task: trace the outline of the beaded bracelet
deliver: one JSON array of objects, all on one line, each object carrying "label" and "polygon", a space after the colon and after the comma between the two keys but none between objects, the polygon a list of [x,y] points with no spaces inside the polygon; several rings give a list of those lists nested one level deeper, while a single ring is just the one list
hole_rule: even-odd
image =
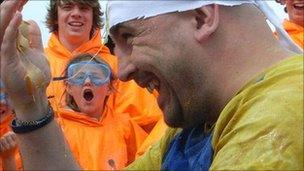
[{"label": "beaded bracelet", "polygon": [[27,133],[33,131],[42,127],[51,122],[54,118],[54,112],[51,106],[52,105],[49,105],[47,114],[42,118],[38,120],[32,121],[23,121],[19,120],[16,118],[12,120],[11,127],[13,131],[13,132],[18,133]]}]

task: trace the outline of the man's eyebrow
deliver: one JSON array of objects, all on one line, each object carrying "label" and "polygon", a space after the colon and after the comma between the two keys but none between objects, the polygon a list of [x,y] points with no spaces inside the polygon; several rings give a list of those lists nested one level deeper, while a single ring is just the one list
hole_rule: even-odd
[{"label": "man's eyebrow", "polygon": [[131,31],[135,29],[127,24],[123,23],[120,23],[116,25],[111,28],[110,31],[111,34],[117,33],[122,29],[130,30]]}]

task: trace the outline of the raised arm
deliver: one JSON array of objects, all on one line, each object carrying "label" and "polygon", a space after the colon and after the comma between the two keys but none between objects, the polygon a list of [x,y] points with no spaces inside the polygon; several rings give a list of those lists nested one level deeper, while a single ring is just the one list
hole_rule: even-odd
[{"label": "raised arm", "polygon": [[[17,1],[13,0],[5,1],[1,4],[1,33],[0,37],[1,45],[1,77],[4,84],[12,106],[16,113],[17,122],[17,126],[23,126],[23,123],[29,123],[29,121],[35,121],[45,117],[50,110],[45,92],[51,78],[49,65],[47,60],[44,55],[40,32],[39,28],[35,22],[24,23],[25,27],[24,36],[28,36],[28,41],[29,47],[18,51],[16,41],[20,39],[20,34],[17,28],[22,22],[22,17],[21,13],[16,11],[22,7],[26,1],[24,0]],[[71,153],[69,148],[66,143],[60,128],[53,119],[51,122],[38,129],[24,133],[17,134],[17,136],[25,170],[77,170],[79,167]]]}]

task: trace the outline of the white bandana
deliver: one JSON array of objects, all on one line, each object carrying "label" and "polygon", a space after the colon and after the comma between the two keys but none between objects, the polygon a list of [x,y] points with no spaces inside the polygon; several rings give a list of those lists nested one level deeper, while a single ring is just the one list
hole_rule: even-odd
[{"label": "white bandana", "polygon": [[162,14],[173,12],[181,12],[198,8],[206,5],[215,4],[227,6],[232,6],[239,5],[247,3],[255,4],[264,14],[267,18],[275,27],[279,35],[279,39],[282,44],[290,50],[299,53],[303,52],[300,47],[295,44],[289,36],[287,32],[283,29],[282,25],[279,19],[274,12],[268,5],[267,3],[261,0],[240,0],[236,1],[230,0],[219,1],[215,0],[212,1],[202,0],[147,0],[148,1],[142,0],[118,1],[114,0],[109,0],[107,4],[106,11],[106,19],[105,32],[104,36],[107,36],[110,28],[120,23],[134,19],[141,19],[151,17]]}]

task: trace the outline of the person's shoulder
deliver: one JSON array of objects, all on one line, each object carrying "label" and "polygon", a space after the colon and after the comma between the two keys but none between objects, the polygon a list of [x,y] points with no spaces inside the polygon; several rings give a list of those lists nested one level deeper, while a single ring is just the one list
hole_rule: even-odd
[{"label": "person's shoulder", "polygon": [[[282,75],[286,76],[286,74],[292,75],[297,74],[297,75],[302,74],[303,76],[303,72],[300,71],[303,71],[303,64],[304,60],[303,55],[298,54],[290,57],[282,61],[281,61],[277,64],[272,67],[266,71],[265,76],[271,77],[272,76]],[[296,71],[298,72],[295,72]]]},{"label": "person's shoulder", "polygon": [[[266,169],[292,169],[299,168],[303,154],[303,139],[299,138],[303,133],[303,59],[298,57],[294,57],[283,61],[266,72],[258,79],[243,90],[235,97],[229,103],[222,112],[217,122],[214,130],[213,143],[215,158],[212,169],[253,169],[257,168]],[[265,161],[263,164],[259,161]]]},{"label": "person's shoulder", "polygon": [[[268,117],[270,117],[272,122],[276,121],[278,122],[282,122],[279,118],[283,116],[287,117],[294,116],[300,117],[303,110],[302,102],[303,100],[303,57],[294,56],[279,63],[252,80],[250,84],[246,86],[229,102],[221,113],[217,122],[226,125],[231,120],[235,121],[232,123],[237,123],[236,118],[248,119],[252,118],[264,120]],[[289,114],[293,113],[293,115]]]},{"label": "person's shoulder", "polygon": [[[235,101],[235,102],[239,108],[247,104],[260,104],[267,102],[275,106],[284,100],[291,99],[299,100],[300,98],[299,93],[303,92],[303,57],[297,55],[286,59],[282,61],[268,69],[263,72],[250,81],[231,101]],[[276,98],[276,100],[272,99]],[[270,106],[267,107],[270,108]]]}]

